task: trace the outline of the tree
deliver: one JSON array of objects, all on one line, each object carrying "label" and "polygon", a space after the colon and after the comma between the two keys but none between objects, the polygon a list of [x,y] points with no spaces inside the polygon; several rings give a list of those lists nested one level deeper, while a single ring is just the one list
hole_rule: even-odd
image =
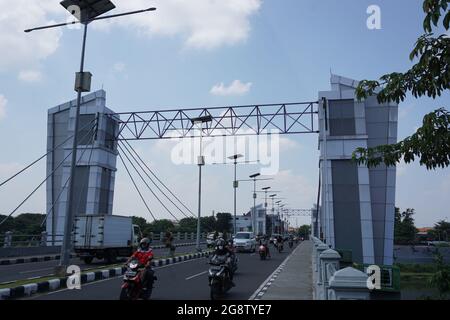
[{"label": "tree", "polygon": [[230,233],[230,232],[232,228],[232,215],[229,213],[218,213],[216,216],[217,220],[216,225],[217,231],[224,233]]},{"label": "tree", "polygon": [[438,239],[439,240],[444,241],[448,241],[450,234],[450,223],[445,221],[446,220],[441,220],[435,224],[434,229],[436,235]]},{"label": "tree", "polygon": [[430,283],[438,289],[440,299],[445,299],[447,292],[450,292],[450,271],[448,265],[445,264],[443,256],[438,249],[435,255],[435,260],[436,272],[431,276]]},{"label": "tree", "polygon": [[[14,217],[12,217],[3,224],[0,228],[0,233],[4,233],[10,231],[17,234],[28,235],[38,235],[45,230],[45,226],[41,226],[43,221],[46,216],[42,214],[27,213]],[[0,220],[4,218],[6,216],[0,216]]]},{"label": "tree", "polygon": [[414,220],[413,216],[415,213],[414,209],[408,209],[400,214],[400,209],[395,207],[395,214],[394,223],[395,221],[394,230],[394,237],[395,243],[402,244],[406,244],[414,242],[417,234],[417,230],[414,224]]},{"label": "tree", "polygon": [[[356,90],[356,97],[361,100],[377,93],[379,103],[394,101],[398,103],[404,100],[407,94],[411,93],[416,98],[424,96],[435,98],[450,88],[450,37],[447,35],[433,36],[433,25],[437,28],[442,17],[445,30],[449,30],[450,24],[450,12],[449,8],[450,0],[423,0],[423,10],[426,15],[423,25],[425,34],[419,37],[409,57],[411,61],[419,60],[411,69],[404,73],[396,72],[382,76],[379,81],[362,80]],[[424,116],[422,126],[411,136],[395,144],[378,146],[373,148],[358,148],[353,154],[353,159],[360,164],[364,164],[370,167],[377,166],[383,163],[389,166],[394,166],[402,160],[407,164],[420,157],[420,164],[426,166],[430,170],[439,167],[444,168],[450,166],[450,114],[444,107]]]},{"label": "tree", "polygon": [[207,216],[209,217],[203,217],[200,219],[201,227],[201,231],[210,233],[211,232],[216,231],[216,218],[212,216]]},{"label": "tree", "polygon": [[191,233],[196,232],[197,226],[197,219],[192,217],[188,218],[185,218],[180,220],[179,222],[178,231],[185,233],[183,232]]},{"label": "tree", "polygon": [[148,232],[158,233],[165,232],[169,230],[174,230],[175,227],[172,221],[164,219],[162,220],[156,220],[151,223],[146,230]]},{"label": "tree", "polygon": [[144,230],[147,226],[148,224],[145,218],[134,216],[132,218],[132,223],[139,226],[141,230]]},{"label": "tree", "polygon": [[304,225],[300,227],[298,233],[299,236],[305,238],[303,239],[308,239],[311,231],[311,226],[309,225]]}]

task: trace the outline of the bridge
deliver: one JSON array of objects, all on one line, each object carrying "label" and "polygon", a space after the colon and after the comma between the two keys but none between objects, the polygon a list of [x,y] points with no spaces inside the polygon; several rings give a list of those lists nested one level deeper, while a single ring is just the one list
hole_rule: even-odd
[{"label": "bridge", "polygon": [[[117,113],[106,107],[106,95],[103,90],[84,96],[82,102],[80,141],[78,146],[77,173],[77,215],[112,214],[117,157],[122,162],[151,219],[159,218],[153,211],[148,198],[143,196],[142,187],[151,192],[153,200],[161,205],[174,221],[196,215],[185,203],[139,155],[130,143],[145,140],[197,138],[201,136],[208,137],[290,134],[318,134],[320,147],[318,197],[313,209],[283,209],[280,213],[285,218],[304,216],[311,217],[313,246],[308,248],[307,242],[298,250],[290,249],[283,254],[274,254],[274,259],[261,267],[256,255],[241,255],[242,272],[254,270],[255,275],[249,283],[245,282],[230,299],[250,298],[271,273],[279,267],[288,255],[305,255],[311,259],[311,270],[321,263],[313,263],[322,253],[312,250],[320,245],[336,252],[343,259],[344,249],[351,251],[353,263],[387,265],[393,264],[392,227],[395,183],[391,181],[396,169],[383,168],[374,170],[351,163],[351,153],[358,147],[371,146],[396,139],[396,105],[378,106],[375,98],[360,102],[355,101],[354,92],[357,81],[334,75],[331,80],[332,91],[319,92],[318,102],[284,103],[272,104]],[[47,184],[47,213],[45,221],[47,241],[43,247],[57,247],[64,232],[62,227],[67,207],[67,187],[71,177],[66,168],[71,154],[69,146],[75,132],[70,126],[72,116],[70,111],[76,103],[72,101],[49,110],[49,141],[47,153],[9,179],[1,182],[0,188],[41,160],[49,156],[46,179],[31,192],[1,223],[14,214],[42,185]],[[196,256],[193,243],[186,242],[180,251],[184,255],[178,259],[166,257],[162,248],[157,251],[162,265],[154,266],[161,269],[164,281],[177,283],[177,291],[171,298],[186,297],[185,285],[192,282],[199,292],[190,297],[202,298],[205,274],[203,256]],[[19,271],[20,276],[10,274],[15,267],[6,267],[2,284],[3,292],[13,292],[6,282],[22,280],[27,276],[47,278],[54,262],[40,262],[38,257],[16,258],[31,261]],[[113,298],[113,288],[119,285],[120,279],[112,277],[111,281],[91,286],[87,298]],[[85,279],[97,278],[98,268],[84,264],[74,258],[73,262],[82,266],[86,273]],[[78,293],[62,290],[61,294],[38,296],[42,298],[76,298]],[[195,119],[208,118],[201,130],[197,129]],[[316,271],[318,279],[311,273],[313,282],[321,283],[322,271]],[[315,296],[324,299],[337,297],[322,293]],[[169,292],[161,292],[161,298],[169,298]],[[380,234],[379,224],[386,226]],[[337,272],[337,264],[333,262]]]}]

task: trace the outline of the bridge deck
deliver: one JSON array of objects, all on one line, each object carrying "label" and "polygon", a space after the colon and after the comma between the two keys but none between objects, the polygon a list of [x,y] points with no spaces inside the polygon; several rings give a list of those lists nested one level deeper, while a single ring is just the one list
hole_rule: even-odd
[{"label": "bridge deck", "polygon": [[260,292],[256,295],[255,299],[260,300],[313,300],[312,269],[312,241],[304,241],[295,249],[293,253],[268,280],[265,284],[262,285]]}]

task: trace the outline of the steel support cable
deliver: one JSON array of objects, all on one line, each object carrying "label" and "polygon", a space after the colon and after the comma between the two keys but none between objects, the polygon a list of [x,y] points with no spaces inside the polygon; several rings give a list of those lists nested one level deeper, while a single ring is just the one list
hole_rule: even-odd
[{"label": "steel support cable", "polygon": [[[62,146],[68,141],[75,136],[74,135],[74,134],[70,136],[64,141],[41,157],[34,161],[30,164],[16,173],[12,176],[4,181],[0,183],[0,187],[1,187],[19,175],[27,170],[35,164],[37,163]],[[89,123],[79,130],[83,130],[97,120],[95,119]]]},{"label": "steel support cable", "polygon": [[141,199],[144,203],[151,216],[152,216],[155,221],[157,220],[153,214],[143,196],[134,180],[134,179],[131,174],[123,159],[123,158],[119,152],[119,157],[127,172],[131,180]]},{"label": "steel support cable", "polygon": [[136,155],[137,157],[147,169],[155,178],[158,182],[162,184],[162,185],[181,205],[195,217],[197,216],[179,199],[157,176],[148,166],[139,155],[132,147],[130,143],[126,140],[122,140],[126,142],[126,143]]},{"label": "steel support cable", "polygon": [[178,218],[176,218],[175,214],[174,216],[171,212],[160,199],[151,188],[143,177],[139,171],[133,163],[125,152],[123,152],[123,148],[118,144],[119,149],[121,150],[127,159],[133,167],[141,179],[153,195],[158,201],[165,210],[177,221],[179,221]]},{"label": "steel support cable", "polygon": [[[142,170],[145,174],[156,187],[177,209],[187,218],[188,218],[188,215],[171,199],[154,181],[150,176],[145,169],[134,156],[127,147],[128,146],[124,145],[123,146]],[[130,148],[135,152],[135,151],[131,146]],[[195,216],[192,212],[192,216],[196,217]]]},{"label": "steel support cable", "polygon": [[[58,170],[71,155],[72,151],[71,150],[68,154],[50,174],[46,176],[46,177],[20,204],[8,215],[0,222],[0,226],[10,218],[13,214],[17,212],[18,208],[19,210],[25,202],[34,195],[41,186]],[[83,139],[87,136],[88,136],[95,126],[94,127],[90,129],[88,133],[81,139]]]},{"label": "steel support cable", "polygon": [[[63,192],[66,188],[71,178],[70,174],[69,176],[65,183],[61,189],[56,199],[52,204],[51,208],[47,211],[46,215],[44,218],[42,224],[41,222],[41,227],[43,226],[47,219],[51,211],[53,211],[54,207],[59,200]],[[87,148],[83,150],[80,157],[77,162],[77,166],[79,164],[85,153],[87,149]],[[93,150],[93,145],[92,143],[89,160],[88,164],[90,163]],[[95,128],[98,124],[97,122],[94,127]],[[89,130],[88,135],[90,132]]]}]

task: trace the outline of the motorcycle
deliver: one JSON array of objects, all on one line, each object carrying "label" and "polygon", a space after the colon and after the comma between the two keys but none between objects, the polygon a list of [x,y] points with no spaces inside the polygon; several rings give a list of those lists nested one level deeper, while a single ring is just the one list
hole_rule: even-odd
[{"label": "motorcycle", "polygon": [[267,249],[264,245],[260,245],[259,250],[260,259],[262,260],[266,260],[267,256]]},{"label": "motorcycle", "polygon": [[209,270],[209,278],[210,294],[211,300],[215,300],[219,296],[224,294],[230,290],[233,287],[231,270],[227,261],[228,255],[214,255],[209,263],[211,266]]},{"label": "motorcycle", "polygon": [[[127,268],[124,274],[123,279],[123,284],[121,288],[120,300],[139,300],[143,299],[144,287],[143,289],[142,282],[143,269],[137,260],[133,260],[128,263]],[[147,293],[149,299],[152,293],[151,291]],[[154,275],[153,281],[158,280]]]},{"label": "motorcycle", "polygon": [[281,253],[283,250],[284,249],[283,244],[282,242],[278,243],[277,244],[277,248],[279,253]]},{"label": "motorcycle", "polygon": [[293,240],[289,240],[289,248],[292,249],[293,247]]}]

